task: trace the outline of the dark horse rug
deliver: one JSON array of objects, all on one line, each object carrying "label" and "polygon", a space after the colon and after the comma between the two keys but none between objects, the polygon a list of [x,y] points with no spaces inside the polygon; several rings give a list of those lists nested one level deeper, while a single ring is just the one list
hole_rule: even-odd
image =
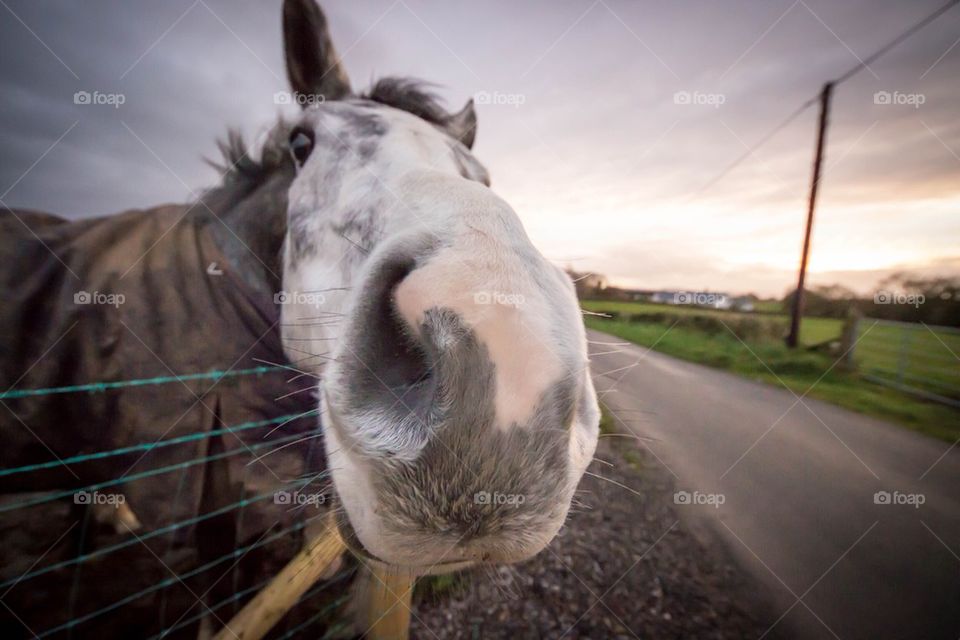
[{"label": "dark horse rug", "polygon": [[[4,295],[0,312],[0,380],[2,387],[0,469],[28,468],[0,476],[0,524],[3,589],[0,627],[3,637],[149,637],[174,626],[173,637],[196,637],[198,621],[214,603],[234,598],[215,613],[225,623],[244,600],[235,594],[257,587],[290,558],[320,511],[316,504],[294,508],[272,493],[312,477],[311,494],[324,488],[322,453],[312,376],[275,366],[258,373],[237,374],[272,363],[289,366],[280,343],[278,307],[270,295],[254,291],[233,270],[204,223],[184,206],[167,206],[72,223],[50,215],[25,211],[0,213],[0,278]],[[100,484],[99,493],[124,501],[142,525],[135,533],[100,522],[87,504],[76,504],[72,491]],[[18,390],[58,388],[143,379],[142,383],[16,395]],[[67,459],[129,447],[129,452],[71,462]],[[173,440],[177,443],[147,449],[136,445]],[[227,372],[178,380],[173,376]]]}]

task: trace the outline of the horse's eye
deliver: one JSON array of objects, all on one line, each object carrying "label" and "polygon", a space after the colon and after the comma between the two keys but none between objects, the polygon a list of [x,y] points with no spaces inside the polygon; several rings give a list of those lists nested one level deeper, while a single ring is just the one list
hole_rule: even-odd
[{"label": "horse's eye", "polygon": [[315,140],[313,131],[302,127],[297,127],[291,133],[289,139],[289,145],[290,151],[294,159],[298,166],[303,166],[313,149]]}]

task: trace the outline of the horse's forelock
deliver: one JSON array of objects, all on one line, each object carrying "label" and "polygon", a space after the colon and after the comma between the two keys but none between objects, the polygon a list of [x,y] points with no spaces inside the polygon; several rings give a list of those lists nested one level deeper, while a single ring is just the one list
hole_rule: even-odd
[{"label": "horse's forelock", "polygon": [[375,102],[411,113],[432,124],[441,125],[450,117],[450,113],[443,107],[439,98],[430,88],[436,85],[415,79],[402,77],[387,77],[377,81],[370,90],[360,97]]}]

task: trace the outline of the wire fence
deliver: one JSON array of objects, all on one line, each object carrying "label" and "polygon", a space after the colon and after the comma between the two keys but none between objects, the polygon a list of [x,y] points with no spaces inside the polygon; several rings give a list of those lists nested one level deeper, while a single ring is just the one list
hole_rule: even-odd
[{"label": "wire fence", "polygon": [[100,392],[112,389],[152,385],[208,379],[219,381],[224,378],[266,373],[278,370],[277,366],[262,366],[253,368],[221,371],[220,370],[176,376],[160,376],[148,378],[92,383],[49,388],[29,389],[10,389],[5,392],[0,393],[0,400],[27,397],[67,393],[90,392]]},{"label": "wire fence", "polygon": [[[193,507],[190,516],[159,524],[146,532],[130,531],[98,548],[88,532],[91,508],[85,509],[82,526],[67,529],[79,534],[79,541],[62,534],[50,549],[35,559],[27,570],[0,576],[0,597],[6,598],[15,588],[25,595],[37,590],[48,595],[50,587],[68,592],[65,616],[46,616],[47,628],[37,628],[37,620],[26,621],[7,607],[33,638],[72,637],[81,632],[85,638],[92,628],[138,628],[153,626],[151,640],[196,633],[191,629],[205,618],[232,604],[234,608],[258,593],[273,578],[272,574],[258,576],[258,582],[239,584],[235,567],[250,553],[284,541],[295,548],[301,546],[305,530],[327,513],[325,508],[308,517],[303,505],[278,502],[278,495],[296,493],[327,474],[322,473],[273,482],[250,495],[241,482],[241,498],[217,508]],[[230,545],[219,556],[199,555],[182,570],[169,569],[168,576],[144,586],[123,571],[124,554],[134,553],[141,546],[166,568],[166,564],[148,544],[170,539],[168,550],[174,547],[174,539],[199,526],[226,517],[238,522],[245,512],[271,503],[291,514],[290,526],[268,526],[255,541]],[[262,458],[261,450],[270,452],[310,440],[316,442],[318,426],[305,431],[299,427],[294,433],[248,444],[237,437],[242,446],[214,451],[171,464],[165,464],[95,482],[27,494],[2,496],[0,514],[25,521],[36,517],[33,507],[66,503],[81,507],[93,504],[82,497],[107,489],[181,473],[174,501],[180,498],[188,470],[213,462],[236,459],[249,465]],[[302,419],[316,420],[317,409],[228,425],[215,424],[213,428],[174,437],[1,469],[0,479],[22,475],[50,473],[61,466],[107,460],[130,454],[144,454],[202,443],[216,436],[246,434],[265,438],[286,425]],[[72,393],[105,393],[125,388],[168,384],[192,380],[259,375],[284,371],[282,367],[268,366],[228,371],[217,371],[36,389],[12,389],[0,394],[0,400]],[[311,589],[296,602],[307,608],[281,638],[292,638],[324,620],[328,628],[331,616],[344,604],[346,597],[314,599],[349,578],[351,571],[343,572]],[[189,590],[196,602],[182,601],[180,617],[168,623],[152,618],[142,621],[142,603],[146,598],[162,596],[161,611],[167,606],[167,591],[179,585]],[[228,570],[214,584],[221,582],[230,571],[234,571],[233,593],[210,605],[187,586],[188,581],[200,579],[219,566]],[[92,598],[80,599],[83,582],[79,569],[98,563],[99,568],[110,567],[115,558],[116,585]],[[114,598],[113,593],[129,583],[130,591]],[[63,558],[72,543],[76,553]],[[151,505],[136,505],[150,510]]]},{"label": "wire fence", "polygon": [[921,397],[960,408],[960,347],[960,329],[950,327],[863,318],[859,321],[856,334],[858,338],[852,356],[861,374],[867,379]]}]

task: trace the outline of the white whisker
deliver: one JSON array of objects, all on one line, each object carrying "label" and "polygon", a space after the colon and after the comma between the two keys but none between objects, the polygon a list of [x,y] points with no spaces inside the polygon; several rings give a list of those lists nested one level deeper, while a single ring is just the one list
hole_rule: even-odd
[{"label": "white whisker", "polygon": [[256,462],[257,462],[274,453],[293,445],[304,442],[313,438],[322,437],[322,433],[314,433],[305,437],[282,445],[276,448],[271,450],[266,453],[251,460],[246,466],[249,466]]},{"label": "white whisker", "polygon": [[311,410],[292,417],[276,426],[276,427],[263,436],[261,439],[265,439],[271,435],[277,430],[294,420],[313,414],[316,410]]},{"label": "white whisker", "polygon": [[640,497],[645,497],[644,495],[629,487],[612,479],[587,471],[584,471],[585,475],[588,475],[608,482],[629,491],[634,494]]},{"label": "white whisker", "polygon": [[628,371],[640,365],[640,360],[631,364],[608,371],[596,374],[602,376],[606,376],[622,371]]},{"label": "white whisker", "polygon": [[278,401],[299,393],[306,391],[313,391],[317,390],[317,386],[312,386],[308,387],[305,387],[288,393],[280,396],[274,399],[274,401]]},{"label": "white whisker", "polygon": [[[297,380],[305,375],[312,375],[314,374],[301,373],[287,380],[287,384],[291,384],[293,382]],[[322,379],[318,376],[313,376],[315,377],[319,380]]]},{"label": "white whisker", "polygon": [[269,365],[275,366],[293,371],[303,375],[314,377],[320,380],[320,376],[301,370],[291,366],[264,360],[257,358],[253,358],[254,361]]},{"label": "white whisker", "polygon": [[598,437],[601,438],[620,437],[647,441],[658,442],[662,441],[659,439],[647,437],[637,435],[614,433],[609,434],[602,434]]},{"label": "white whisker", "polygon": [[607,355],[616,354],[627,353],[627,350],[618,349],[616,350],[590,353],[589,355],[592,357]]}]

